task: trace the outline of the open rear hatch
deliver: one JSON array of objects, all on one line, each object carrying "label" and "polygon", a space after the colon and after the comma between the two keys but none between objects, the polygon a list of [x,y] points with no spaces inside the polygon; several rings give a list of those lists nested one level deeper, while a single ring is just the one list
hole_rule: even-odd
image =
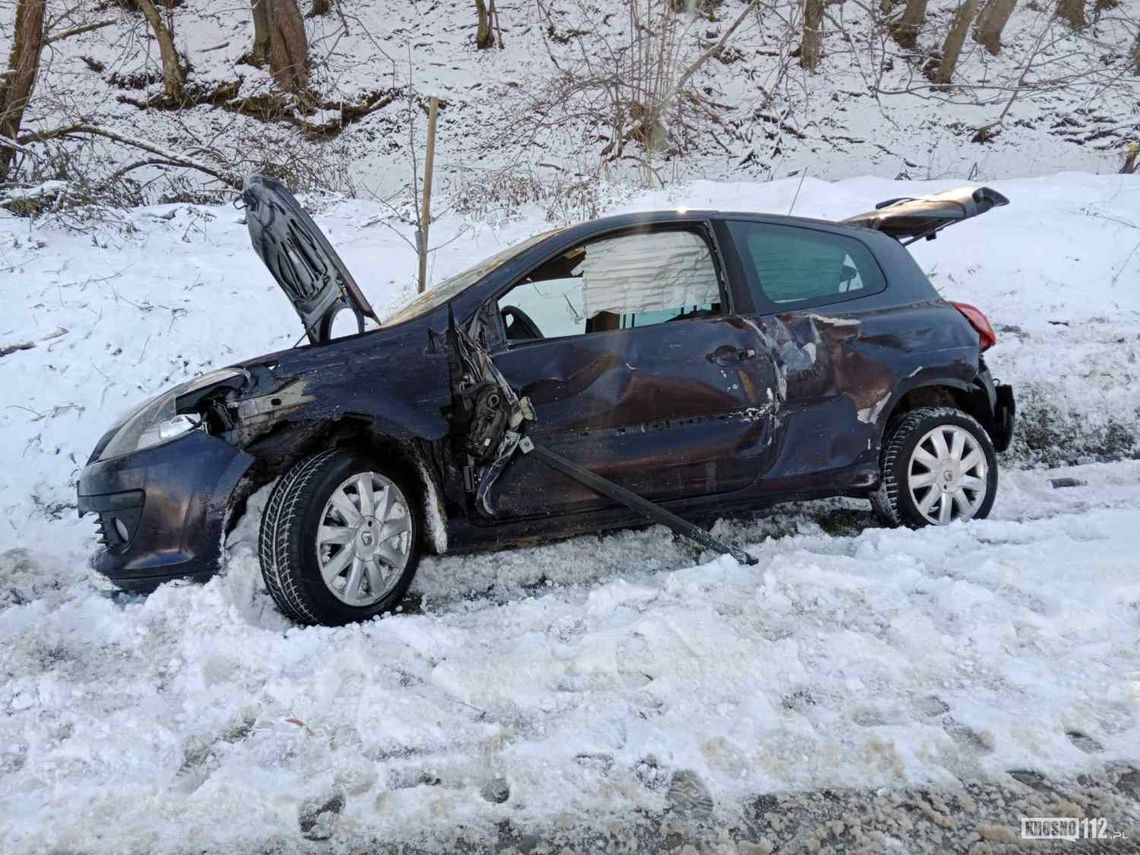
[{"label": "open rear hatch", "polygon": [[924,238],[933,239],[942,228],[972,218],[995,208],[1008,204],[1009,199],[989,187],[962,187],[934,195],[919,197],[904,197],[887,200],[876,205],[875,210],[844,219],[841,223],[878,230],[897,238],[905,244]]},{"label": "open rear hatch", "polygon": [[355,315],[359,330],[363,331],[366,317],[379,323],[375,313],[345,265],[316,224],[282,183],[268,176],[253,174],[245,180],[241,196],[246,209],[246,221],[253,247],[293,305],[304,325],[304,331],[314,344],[328,341],[332,336],[333,321],[342,310],[349,310]]}]

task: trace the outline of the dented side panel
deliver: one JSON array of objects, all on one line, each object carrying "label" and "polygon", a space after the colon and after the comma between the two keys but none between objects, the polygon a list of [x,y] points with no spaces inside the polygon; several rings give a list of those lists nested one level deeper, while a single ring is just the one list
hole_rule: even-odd
[{"label": "dented side panel", "polygon": [[438,342],[446,328],[446,312],[442,312],[392,330],[350,337],[322,347],[289,351],[243,365],[252,379],[244,388],[228,396],[224,404],[231,421],[225,437],[240,448],[255,447],[259,439],[290,425],[326,424],[350,417],[370,423],[376,433],[398,440],[441,441],[451,429],[444,412],[450,401],[448,353]]},{"label": "dented side panel", "polygon": [[[496,354],[495,363],[511,385],[531,400],[538,418],[530,433],[536,441],[647,499],[667,499],[740,490],[753,482],[772,462],[774,416],[780,406],[780,386],[772,344],[754,324],[737,317],[682,320],[660,325],[538,342]],[[494,492],[497,517],[543,515],[598,507],[604,501],[583,485],[530,459],[516,459],[500,477]]]},{"label": "dented side panel", "polygon": [[764,492],[824,488],[857,489],[872,486],[877,480],[879,452],[887,418],[904,391],[933,377],[939,382],[968,383],[977,371],[977,345],[953,316],[953,307],[936,302],[864,309],[857,304],[758,317],[757,324],[775,341],[787,386],[787,404],[780,415],[778,458],[761,487]]}]

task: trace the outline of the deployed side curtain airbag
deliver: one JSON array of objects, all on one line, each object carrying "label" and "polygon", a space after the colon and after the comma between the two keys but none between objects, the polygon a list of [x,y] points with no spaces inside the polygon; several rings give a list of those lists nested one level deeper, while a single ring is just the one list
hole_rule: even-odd
[{"label": "deployed side curtain airbag", "polygon": [[720,302],[716,273],[707,243],[697,234],[684,231],[667,231],[606,239],[587,245],[585,257],[573,272],[582,275],[584,282],[584,304],[587,317],[593,318],[603,311],[621,315]]}]

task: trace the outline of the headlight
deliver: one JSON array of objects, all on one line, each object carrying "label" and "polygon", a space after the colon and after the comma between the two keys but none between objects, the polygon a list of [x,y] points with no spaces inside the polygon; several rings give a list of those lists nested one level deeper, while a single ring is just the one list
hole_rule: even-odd
[{"label": "headlight", "polygon": [[143,404],[139,409],[126,417],[103,448],[98,450],[98,460],[104,460],[141,450],[175,439],[199,427],[203,418],[195,413],[176,413],[176,402],[179,397],[245,373],[235,369],[226,369],[208,373],[192,381],[165,392]]},{"label": "headlight", "polygon": [[191,421],[193,417],[175,414],[175,400],[182,390],[176,389],[162,394],[146,403],[126,420],[103,449],[99,459],[112,458],[150,447],[177,437],[196,427],[200,419]]}]

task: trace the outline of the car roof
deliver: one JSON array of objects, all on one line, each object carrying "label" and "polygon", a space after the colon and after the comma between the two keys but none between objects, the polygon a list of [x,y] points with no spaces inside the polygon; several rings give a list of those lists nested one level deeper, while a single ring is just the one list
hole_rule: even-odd
[{"label": "car roof", "polygon": [[843,230],[864,229],[834,221],[817,218],[801,217],[775,213],[676,208],[625,213],[584,221],[568,226],[558,232],[562,236],[571,236],[575,239],[588,238],[603,232],[650,225],[695,222],[711,220],[746,220],[776,224],[795,225]]},{"label": "car roof", "polygon": [[846,232],[861,232],[861,237],[866,237],[867,232],[878,232],[898,240],[905,245],[923,238],[931,239],[944,228],[1010,203],[1005,196],[992,188],[971,185],[923,196],[888,199],[876,205],[873,210],[836,221],[791,216],[787,214],[752,212],[725,212],[714,210],[690,210],[683,208],[626,214],[593,221],[574,227],[576,234],[587,238],[605,230],[631,226],[706,220],[745,220],[776,225],[787,225]]}]

